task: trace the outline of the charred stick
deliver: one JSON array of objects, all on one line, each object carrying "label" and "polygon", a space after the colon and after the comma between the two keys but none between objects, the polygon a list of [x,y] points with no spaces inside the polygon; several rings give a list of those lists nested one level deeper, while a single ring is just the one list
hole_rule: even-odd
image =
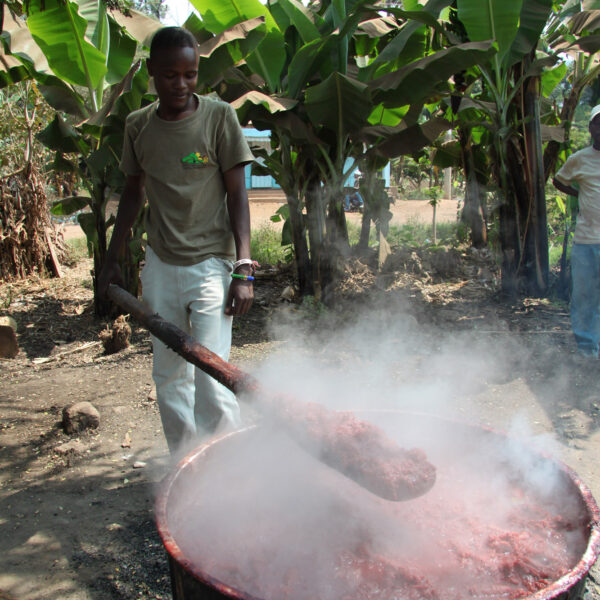
[{"label": "charred stick", "polygon": [[152,311],[126,291],[114,285],[109,285],[108,297],[127,311],[156,337],[189,362],[201,369],[235,393],[250,392],[261,400],[256,406],[280,423],[303,448],[323,463],[345,475],[366,489],[385,499],[395,501],[409,500],[425,493],[435,484],[436,468],[428,462],[424,453],[417,449],[407,450],[400,447],[377,426],[360,420],[348,412],[333,412],[315,403],[306,403],[265,393],[256,379],[224,360],[197,342],[190,336]]},{"label": "charred stick", "polygon": [[123,289],[111,283],[107,294],[110,299],[129,313],[152,334],[187,361],[201,369],[230,390],[236,395],[245,391],[251,392],[257,390],[259,386],[257,381],[253,377],[226,361],[210,350],[200,344],[193,338],[171,323],[167,321],[158,314],[151,311],[147,306]]}]

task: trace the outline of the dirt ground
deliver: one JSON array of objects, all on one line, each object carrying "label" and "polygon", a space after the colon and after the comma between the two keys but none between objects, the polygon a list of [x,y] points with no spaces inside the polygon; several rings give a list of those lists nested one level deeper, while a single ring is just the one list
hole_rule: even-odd
[{"label": "dirt ground", "polygon": [[[399,225],[409,222],[428,224],[432,222],[433,214],[433,209],[427,200],[398,200],[389,207],[392,213],[391,225]],[[278,228],[282,227],[282,223],[273,223],[270,219],[282,205],[280,201],[263,200],[251,203],[252,207],[252,226],[257,228],[266,225]],[[455,200],[441,200],[438,205],[436,217],[440,223],[456,220],[459,203]],[[65,239],[82,236],[81,229],[76,225],[67,225],[64,229],[64,235]],[[357,212],[351,212],[346,215],[349,221],[359,224],[361,219],[361,214]]]},{"label": "dirt ground", "polygon": [[[108,324],[93,317],[88,260],[69,268],[62,279],[46,280],[33,277],[26,281],[0,284],[0,315],[10,315],[18,322],[19,356],[0,362],[0,600],[61,600],[166,599],[171,597],[167,559],[153,521],[153,507],[158,485],[171,468],[152,391],[150,342],[148,334],[134,323],[130,347],[118,353],[106,355],[97,337]],[[336,307],[326,310],[287,301],[293,280],[289,269],[264,266],[258,275],[255,304],[249,314],[235,321],[231,362],[253,372],[268,361],[301,347],[324,385],[331,374],[365,373],[374,388],[388,380],[394,392],[369,399],[371,407],[393,407],[443,415],[541,440],[550,447],[554,456],[574,469],[600,499],[600,473],[596,468],[600,447],[600,410],[598,362],[577,359],[565,302],[527,298],[508,304],[498,294],[498,270],[487,253],[451,249],[433,253],[420,250],[394,252],[381,272],[375,271],[372,260],[350,261],[345,278],[338,288]],[[90,401],[100,412],[100,427],[68,436],[60,425],[62,409],[77,401]],[[429,218],[431,206],[406,204],[404,218]],[[588,600],[600,600],[595,567],[584,594]],[[252,206],[254,225],[272,214],[270,205]],[[306,373],[291,375],[286,385],[293,390]],[[456,217],[456,204],[444,208],[447,220]],[[345,408],[355,407],[352,397]]]},{"label": "dirt ground", "polygon": [[[392,214],[391,224],[400,225],[411,221],[426,224],[432,223],[433,209],[427,200],[397,200],[389,207]],[[274,214],[281,204],[276,202],[263,202],[252,203],[252,222],[254,226],[270,222],[270,216]],[[436,217],[441,223],[455,220],[457,216],[458,204],[457,200],[440,200],[436,210]],[[350,212],[345,214],[350,221],[359,224],[361,219],[361,214],[356,212]]]}]

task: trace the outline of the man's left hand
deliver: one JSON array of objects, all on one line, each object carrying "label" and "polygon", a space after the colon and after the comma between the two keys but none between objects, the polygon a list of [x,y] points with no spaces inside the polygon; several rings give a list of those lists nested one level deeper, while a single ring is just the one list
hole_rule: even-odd
[{"label": "man's left hand", "polygon": [[245,314],[250,310],[254,297],[254,290],[252,281],[240,279],[232,279],[229,289],[225,309],[225,314],[232,316],[237,316]]}]

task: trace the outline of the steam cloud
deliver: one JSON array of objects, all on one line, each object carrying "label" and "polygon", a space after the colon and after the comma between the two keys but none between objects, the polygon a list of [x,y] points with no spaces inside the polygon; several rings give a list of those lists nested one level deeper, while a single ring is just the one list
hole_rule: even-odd
[{"label": "steam cloud", "polygon": [[[476,423],[475,410],[487,382],[502,381],[509,366],[524,356],[512,340],[501,350],[496,341],[464,335],[443,339],[435,329],[420,332],[411,318],[396,316],[383,319],[357,314],[356,321],[343,329],[325,330],[300,339],[297,332],[274,331],[273,338],[290,340],[252,372],[267,390],[306,401],[317,402],[333,410],[355,410],[360,417],[375,422],[404,447],[422,447],[438,470],[438,482],[427,495],[407,503],[392,503],[381,500],[300,450],[282,429],[259,419],[259,426],[209,447],[176,481],[170,495],[169,526],[185,553],[202,571],[242,591],[269,600],[372,598],[463,598],[467,589],[490,595],[519,594],[518,589],[537,577],[543,586],[572,568],[586,546],[583,506],[572,485],[554,462],[531,450],[526,414],[516,413],[508,438],[464,423]],[[550,436],[537,436],[534,447],[553,454],[558,448]]]}]

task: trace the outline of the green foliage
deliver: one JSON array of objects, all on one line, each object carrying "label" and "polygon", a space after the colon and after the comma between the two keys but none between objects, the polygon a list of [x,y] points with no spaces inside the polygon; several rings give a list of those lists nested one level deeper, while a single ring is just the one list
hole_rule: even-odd
[{"label": "green foliage", "polygon": [[[56,111],[53,119],[36,136],[53,155],[53,160],[46,161],[48,170],[53,171],[57,180],[63,177],[80,180],[87,193],[74,196],[70,190],[52,206],[52,214],[62,217],[77,213],[77,219],[86,235],[88,247],[94,256],[94,289],[106,255],[106,232],[112,221],[105,218],[107,199],[120,191],[124,178],[118,167],[123,141],[124,122],[128,114],[147,102],[148,75],[141,61],[134,63],[138,43],[109,13],[103,0],[33,0],[25,5],[28,31],[19,31],[20,44],[27,43],[26,36],[30,35],[44,55],[30,55],[10,47],[9,36],[3,38],[5,49],[21,62],[29,77],[36,80],[40,91],[46,100]],[[126,255],[124,262],[127,266],[125,284],[132,293],[137,291],[137,266],[142,257],[139,253]],[[160,27],[159,23],[137,15],[138,33],[144,36]],[[96,297],[96,312],[103,315],[108,309],[108,304]],[[62,195],[64,186],[56,184],[57,192]]]},{"label": "green foliage", "polygon": [[246,57],[246,61],[254,73],[258,74],[263,78],[272,93],[278,90],[280,77],[286,57],[284,37],[268,9],[257,0],[220,0],[216,2],[212,0],[191,0],[192,4],[202,16],[204,25],[209,32],[216,35],[220,34],[242,21],[248,20],[260,16],[265,17],[266,29],[266,35],[257,48]]},{"label": "green foliage", "polygon": [[[557,266],[560,262],[562,255],[563,250],[561,245],[551,244],[549,250],[549,264],[553,267]],[[567,254],[570,255],[570,250]]]},{"label": "green foliage", "polygon": [[90,257],[87,241],[85,237],[79,237],[67,240],[67,257],[68,263],[73,265],[77,264],[84,259]]},{"label": "green foliage", "polygon": [[133,0],[133,7],[141,12],[161,21],[167,16],[168,8],[166,0]]},{"label": "green foliage", "polygon": [[[348,221],[347,225],[349,242],[350,246],[356,246],[360,239],[361,225],[350,221]],[[373,246],[377,243],[376,234],[375,230],[371,227],[369,235],[369,246]]]},{"label": "green foliage", "polygon": [[91,199],[86,197],[76,196],[64,198],[55,202],[50,210],[51,214],[55,216],[67,216],[77,212],[88,206]]},{"label": "green foliage", "polygon": [[13,290],[12,285],[8,284],[4,286],[6,296],[0,296],[0,310],[7,311],[13,303],[14,296],[13,295]]},{"label": "green foliage", "polygon": [[300,306],[298,307],[298,311],[305,317],[309,319],[317,319],[327,313],[327,308],[323,303],[313,296],[307,295],[302,298]]},{"label": "green foliage", "polygon": [[287,247],[292,245],[293,242],[290,219],[290,210],[288,204],[283,204],[270,219],[272,222],[276,223],[283,222],[283,226],[281,236],[281,246]]},{"label": "green foliage", "polygon": [[[406,248],[416,248],[434,245],[432,240],[433,228],[431,224],[423,224],[419,219],[411,219],[405,224],[400,226],[396,225],[391,225],[387,239],[391,246]],[[439,223],[437,226],[437,244],[455,246],[464,238],[464,232],[459,224],[453,223]]]},{"label": "green foliage", "polygon": [[103,52],[85,39],[87,21],[79,14],[77,4],[67,1],[63,3],[53,0],[40,4],[32,0],[28,5],[28,14],[27,25],[32,36],[46,57],[52,70],[57,77],[70,84],[96,89],[104,77],[107,71],[105,56]]},{"label": "green foliage", "polygon": [[570,243],[573,237],[578,209],[578,203],[577,198],[567,196],[557,191],[553,186],[548,185],[546,189],[547,205],[547,218],[549,249],[549,262],[551,266],[555,266],[560,263],[564,250],[566,235],[567,247],[567,257],[570,256]]},{"label": "green foliage", "polygon": [[[448,79],[457,72],[491,58],[496,50],[489,41],[459,43],[445,49],[439,42],[445,31],[438,19],[452,0],[431,0],[425,4],[412,1],[410,12],[395,7],[375,8],[375,3],[349,2],[302,3],[290,0],[280,0],[259,8],[256,0],[228,0],[217,7],[209,0],[194,0],[209,30],[216,33],[259,14],[266,16],[268,35],[280,43],[281,69],[277,71],[255,61],[267,38],[246,61],[230,71],[218,89],[223,98],[233,102],[241,121],[272,132],[272,151],[263,163],[294,205],[294,215],[306,208],[309,246],[307,253],[306,236],[301,219],[294,219],[294,238],[299,244],[297,262],[303,273],[302,280],[314,283],[306,287],[325,289],[333,276],[331,250],[346,252],[346,222],[338,207],[346,179],[357,163],[416,153],[452,126],[450,121],[434,114],[439,95],[450,91]],[[385,234],[384,214],[370,215]],[[326,198],[314,193],[320,186],[330,191]],[[269,14],[274,20],[281,38],[269,24]],[[313,282],[313,274],[322,273],[323,281]],[[432,103],[431,111],[422,110],[425,103]],[[331,218],[321,218],[326,211]]]},{"label": "green foliage", "polygon": [[288,263],[292,260],[291,245],[282,245],[280,232],[274,227],[267,224],[263,224],[258,228],[252,230],[251,241],[251,255],[253,259],[258,261],[260,265],[269,264]]},{"label": "green foliage", "polygon": [[431,186],[425,190],[425,194],[429,199],[429,204],[434,207],[438,205],[441,199],[443,192],[441,186]]}]

